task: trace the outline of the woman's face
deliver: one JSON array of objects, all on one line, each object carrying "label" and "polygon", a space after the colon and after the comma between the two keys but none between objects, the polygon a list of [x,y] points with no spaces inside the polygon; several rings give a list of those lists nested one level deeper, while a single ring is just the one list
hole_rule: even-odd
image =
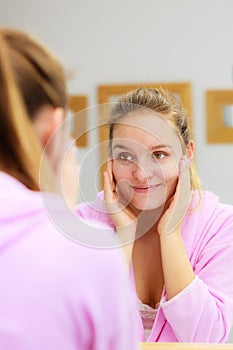
[{"label": "woman's face", "polygon": [[163,207],[168,200],[174,195],[178,179],[179,169],[179,163],[183,154],[181,142],[173,126],[161,116],[152,112],[132,113],[127,115],[120,120],[114,127],[112,145],[113,172],[117,186],[117,191],[124,202],[129,203],[139,210],[149,210]]}]

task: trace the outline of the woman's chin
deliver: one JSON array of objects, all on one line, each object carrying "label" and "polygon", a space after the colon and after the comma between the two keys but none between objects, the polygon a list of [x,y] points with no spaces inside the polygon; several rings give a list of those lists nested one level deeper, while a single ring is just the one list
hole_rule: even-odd
[{"label": "woman's chin", "polygon": [[138,210],[142,211],[149,210],[154,210],[163,208],[165,204],[164,202],[152,200],[145,200],[141,199],[141,200],[136,199],[132,199],[131,201],[131,205]]},{"label": "woman's chin", "polygon": [[164,193],[162,193],[158,196],[155,197],[155,195],[151,193],[149,195],[147,194],[129,193],[129,191],[123,191],[121,188],[121,191],[118,191],[119,199],[122,204],[126,206],[130,205],[139,211],[150,210],[154,210],[158,209],[162,207],[163,208],[165,204],[166,197],[165,197]]}]

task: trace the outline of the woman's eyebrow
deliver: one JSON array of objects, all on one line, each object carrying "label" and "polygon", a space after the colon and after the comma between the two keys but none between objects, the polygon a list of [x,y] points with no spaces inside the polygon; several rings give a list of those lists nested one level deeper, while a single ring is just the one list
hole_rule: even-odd
[{"label": "woman's eyebrow", "polygon": [[151,151],[157,150],[163,148],[172,148],[172,146],[171,145],[163,144],[159,144],[151,147]]},{"label": "woman's eyebrow", "polygon": [[128,147],[120,144],[116,144],[113,148],[114,149],[118,148],[130,151],[131,151],[133,150]]},{"label": "woman's eyebrow", "polygon": [[[171,150],[172,146],[171,145],[163,144],[160,144],[150,147],[151,152],[152,151],[164,148],[170,148]],[[117,148],[125,150],[133,152],[131,151],[133,150],[129,147],[121,144],[116,144],[113,148],[113,150],[117,149]]]}]

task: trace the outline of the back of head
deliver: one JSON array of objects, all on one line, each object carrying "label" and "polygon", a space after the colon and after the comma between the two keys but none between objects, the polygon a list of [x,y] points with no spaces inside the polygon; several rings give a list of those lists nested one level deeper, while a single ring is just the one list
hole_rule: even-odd
[{"label": "back of head", "polygon": [[26,33],[15,29],[7,28],[2,28],[0,31],[0,141],[0,170],[4,171],[8,173],[21,181],[29,188],[33,190],[40,190],[39,180],[40,164],[42,153],[42,147],[32,127],[32,122],[37,112],[43,107],[47,105],[55,107],[66,108],[66,97],[64,73],[61,65],[51,52],[33,37]]}]

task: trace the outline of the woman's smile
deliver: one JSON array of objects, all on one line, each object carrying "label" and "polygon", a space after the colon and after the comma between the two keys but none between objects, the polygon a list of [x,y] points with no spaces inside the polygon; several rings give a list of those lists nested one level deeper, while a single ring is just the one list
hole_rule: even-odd
[{"label": "woman's smile", "polygon": [[135,192],[141,194],[147,194],[153,192],[155,192],[158,188],[160,185],[159,183],[158,185],[144,186],[131,186],[134,191]]}]

